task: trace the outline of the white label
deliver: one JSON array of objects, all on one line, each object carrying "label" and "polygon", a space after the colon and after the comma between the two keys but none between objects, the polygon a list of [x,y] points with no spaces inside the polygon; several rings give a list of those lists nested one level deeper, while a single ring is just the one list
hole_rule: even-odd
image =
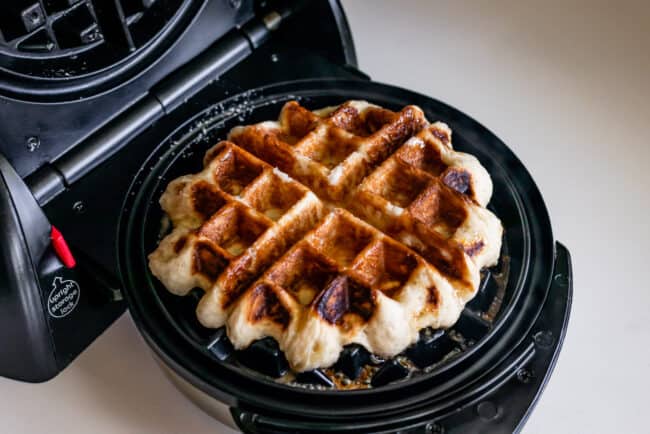
[{"label": "white label", "polygon": [[77,282],[73,280],[63,280],[60,276],[56,276],[53,281],[51,291],[48,298],[48,310],[50,315],[55,318],[62,318],[68,315],[74,310],[78,303],[80,296],[80,288]]}]

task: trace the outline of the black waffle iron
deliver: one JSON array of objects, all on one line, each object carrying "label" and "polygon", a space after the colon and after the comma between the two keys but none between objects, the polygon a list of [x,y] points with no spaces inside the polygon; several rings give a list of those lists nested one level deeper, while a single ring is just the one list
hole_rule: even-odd
[{"label": "black waffle iron", "polygon": [[[213,415],[250,433],[382,432],[391,433],[510,432],[520,430],[551,373],[565,334],[571,301],[572,281],[569,252],[554,240],[542,197],[524,166],[499,139],[470,117],[434,99],[407,90],[375,83],[357,69],[354,47],[343,11],[337,1],[157,0],[13,0],[0,15],[0,267],[0,375],[31,382],[47,381],[59,372],[129,307],[132,317],[167,375],[187,396]],[[372,366],[369,388],[350,391],[334,390],[331,378],[319,369],[299,375],[291,385],[276,380],[287,373],[287,362],[273,339],[262,339],[243,351],[234,351],[223,330],[205,330],[194,317],[198,294],[180,298],[169,294],[149,273],[145,259],[160,238],[162,212],[156,201],[168,182],[179,175],[200,170],[203,153],[234,126],[276,118],[283,104],[292,99],[313,110],[350,99],[364,99],[395,110],[412,103],[421,106],[428,119],[446,121],[454,131],[454,147],[477,156],[492,176],[495,188],[490,207],[503,221],[505,232],[500,264],[483,272],[480,290],[451,330],[423,330],[419,341],[395,359],[381,360],[358,346],[347,346],[333,370],[340,381],[354,380],[362,366]]]}]

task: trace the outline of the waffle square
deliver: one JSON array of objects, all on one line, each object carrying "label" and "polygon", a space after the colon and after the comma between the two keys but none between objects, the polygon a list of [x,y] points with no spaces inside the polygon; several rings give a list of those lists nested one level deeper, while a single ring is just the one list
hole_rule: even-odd
[{"label": "waffle square", "polygon": [[477,293],[480,269],[498,262],[503,227],[497,217],[485,208],[493,192],[490,177],[475,157],[452,150],[450,128],[441,122],[430,124],[417,106],[407,106],[397,113],[362,101],[349,101],[339,106],[310,111],[293,101],[284,105],[278,120],[232,129],[227,139],[207,151],[202,172],[174,179],[159,201],[175,228],[148,257],[151,271],[169,291],[182,296],[197,287],[205,291],[196,311],[202,325],[213,328],[224,326],[235,348],[244,348],[267,335],[276,339],[295,372],[334,365],[344,345],[357,342],[381,357],[394,357],[417,339],[419,330],[426,327],[445,328],[454,324],[465,304]]}]

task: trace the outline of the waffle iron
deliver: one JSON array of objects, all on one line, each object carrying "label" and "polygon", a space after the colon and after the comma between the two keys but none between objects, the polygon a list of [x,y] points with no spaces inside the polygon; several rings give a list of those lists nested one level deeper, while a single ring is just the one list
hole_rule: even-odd
[{"label": "waffle iron", "polygon": [[[554,240],[543,198],[523,165],[501,141],[479,123],[442,102],[411,91],[370,81],[357,67],[354,48],[341,6],[334,0],[303,2],[226,0],[23,0],[13,2],[0,19],[0,240],[5,248],[0,259],[0,375],[24,381],[43,382],[59,373],[127,308],[162,369],[187,397],[221,420],[250,433],[383,432],[387,433],[512,432],[521,429],[551,373],[566,331],[572,295],[571,259],[566,248]],[[198,295],[180,298],[167,293],[149,273],[145,259],[160,237],[162,212],[156,201],[171,178],[200,169],[203,153],[234,126],[276,118],[284,102],[295,100],[312,109],[340,103],[349,99],[364,99],[394,110],[411,103],[421,106],[428,119],[446,121],[454,132],[454,148],[476,155],[492,176],[495,188],[490,207],[503,221],[505,232],[500,264],[483,272],[480,290],[451,330],[424,330],[419,341],[396,359],[382,360],[355,346],[346,347],[333,371],[343,379],[353,378],[364,364],[374,368],[368,389],[343,391],[332,388],[332,379],[321,370],[302,373],[290,385],[277,380],[287,373],[287,363],[273,339],[262,339],[243,351],[234,351],[223,330],[205,330],[194,317]]]}]

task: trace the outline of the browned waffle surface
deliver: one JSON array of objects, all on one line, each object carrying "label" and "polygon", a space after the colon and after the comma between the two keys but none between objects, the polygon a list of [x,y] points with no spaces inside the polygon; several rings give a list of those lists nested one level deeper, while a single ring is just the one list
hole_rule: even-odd
[{"label": "browned waffle surface", "polygon": [[278,120],[232,129],[227,140],[207,151],[202,172],[173,180],[159,201],[175,227],[149,257],[151,271],[169,291],[182,296],[197,286],[206,292],[197,309],[198,320],[207,327],[227,326],[228,335],[236,348],[242,348],[267,335],[276,339],[293,369],[300,371],[333,365],[344,345],[357,342],[381,357],[393,357],[417,339],[420,328],[451,326],[477,290],[480,268],[497,263],[503,230],[498,219],[485,207],[493,191],[488,173],[473,156],[452,150],[450,129],[443,123],[430,124],[417,106],[407,106],[398,113],[360,101],[349,101],[339,106],[311,111],[294,102],[286,103]]}]

